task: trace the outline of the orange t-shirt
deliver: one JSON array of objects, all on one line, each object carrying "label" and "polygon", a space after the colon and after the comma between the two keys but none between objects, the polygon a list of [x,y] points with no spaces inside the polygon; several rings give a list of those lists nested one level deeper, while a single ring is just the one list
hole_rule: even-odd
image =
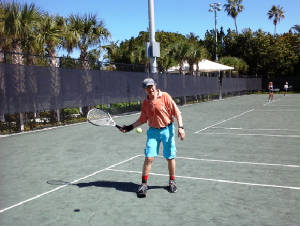
[{"label": "orange t-shirt", "polygon": [[149,126],[154,128],[158,128],[165,127],[170,124],[173,120],[173,116],[177,118],[181,113],[178,108],[176,104],[168,93],[158,90],[158,94],[157,99],[153,100],[149,100],[147,97],[143,102],[141,112],[141,114],[138,120],[141,123],[145,123],[148,121]]}]

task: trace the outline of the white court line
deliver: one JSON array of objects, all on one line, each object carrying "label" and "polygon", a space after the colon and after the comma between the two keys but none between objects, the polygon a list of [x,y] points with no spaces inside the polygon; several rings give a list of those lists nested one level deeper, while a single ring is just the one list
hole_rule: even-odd
[{"label": "white court line", "polygon": [[300,107],[296,105],[269,105],[271,106],[267,106],[270,107]]},{"label": "white court line", "polygon": [[260,136],[275,137],[279,137],[294,138],[299,138],[300,136],[298,135],[281,135],[273,134],[275,135],[269,134],[242,134],[226,133],[199,133],[202,135],[225,135],[240,136]]},{"label": "white court line", "polygon": [[29,131],[25,131],[17,133],[8,134],[2,135],[0,135],[0,138],[4,138],[7,137],[20,135],[24,134],[28,134],[40,132],[51,130],[55,129],[68,127],[73,126],[79,125],[87,123],[88,122],[80,122],[82,123],[77,123],[66,125],[57,126],[51,127],[40,129]]},{"label": "white court line", "polygon": [[218,129],[233,130],[239,130],[254,131],[294,131],[298,132],[300,130],[292,129],[270,129],[272,128],[268,129],[264,129],[256,128],[258,129],[245,128],[229,127],[212,127],[212,129]]},{"label": "white court line", "polygon": [[298,165],[289,165],[274,163],[255,162],[238,161],[226,160],[206,159],[202,159],[204,158],[198,159],[200,158],[183,157],[178,157],[177,155],[176,159],[182,159],[193,160],[200,161],[217,162],[227,163],[244,164],[255,165],[272,166],[288,167],[295,168],[299,168],[300,166]]},{"label": "white court line", "polygon": [[245,114],[255,110],[256,109],[252,109],[248,110],[242,113],[229,118],[221,121],[210,126],[204,128],[198,131],[194,132],[195,133],[199,133],[210,128],[225,122],[235,118],[237,118]]},{"label": "white court line", "polygon": [[[241,185],[256,186],[265,187],[280,188],[296,190],[300,190],[300,187],[287,186],[283,186],[266,184],[251,183],[243,182],[239,182],[235,181],[218,179],[208,178],[195,177],[185,176],[180,176],[176,175],[177,178],[191,179],[194,180],[201,180],[217,182],[224,183],[237,184]],[[110,171],[129,173],[133,173],[140,174],[143,172],[135,171],[124,170],[112,169],[106,169]],[[168,176],[170,175],[166,174],[150,173],[150,175],[161,176],[170,177]]]},{"label": "white court line", "polygon": [[[16,133],[1,135],[0,133],[0,138],[3,138],[13,136],[25,134],[29,134],[34,133],[46,131],[55,129],[68,127],[70,126],[74,126],[79,125],[86,124],[89,122],[79,122],[81,123],[77,123],[65,125],[51,127],[40,129],[29,131],[27,131]],[[132,115],[137,115],[140,113],[138,112],[139,113],[126,114],[122,115],[118,115],[111,117],[113,118],[128,117]]]},{"label": "white court line", "polygon": [[75,180],[71,182],[68,184],[60,186],[46,192],[40,194],[33,197],[20,202],[6,208],[0,210],[0,213],[2,213],[8,210],[24,204],[28,202],[32,201],[46,195],[61,189],[65,187],[70,185],[71,184],[77,183],[77,182],[85,179],[95,175],[99,173],[107,170],[116,166],[132,160],[133,159],[137,157],[141,156],[143,155],[137,155],[128,159],[112,165],[103,169],[97,171],[93,173]]},{"label": "white court line", "polygon": [[283,110],[255,110],[258,112],[299,112],[299,110],[285,109],[281,109]]},{"label": "white court line", "polygon": [[271,102],[268,102],[263,105],[264,106],[269,105],[272,106],[269,104],[272,104],[278,101],[280,101],[280,99],[276,99]]}]

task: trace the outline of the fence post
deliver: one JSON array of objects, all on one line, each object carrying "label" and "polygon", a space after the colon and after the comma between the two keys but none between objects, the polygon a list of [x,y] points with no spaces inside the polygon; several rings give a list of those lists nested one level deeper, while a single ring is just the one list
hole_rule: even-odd
[{"label": "fence post", "polygon": [[24,131],[25,127],[24,126],[24,113],[19,112],[21,113],[19,113],[20,121],[20,130],[23,131]]},{"label": "fence post", "polygon": [[222,77],[220,71],[219,72],[218,76],[219,80],[218,78],[219,84],[219,100],[222,100]]}]

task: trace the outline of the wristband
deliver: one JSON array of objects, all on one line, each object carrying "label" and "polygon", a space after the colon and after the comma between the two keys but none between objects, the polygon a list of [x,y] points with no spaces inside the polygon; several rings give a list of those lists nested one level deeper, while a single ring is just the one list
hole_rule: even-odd
[{"label": "wristband", "polygon": [[177,127],[183,129],[185,128],[183,126],[179,126],[181,127]]},{"label": "wristband", "polygon": [[127,132],[131,131],[132,129],[133,131],[133,125],[128,125],[130,126],[123,126],[123,128],[121,129],[123,129]]}]

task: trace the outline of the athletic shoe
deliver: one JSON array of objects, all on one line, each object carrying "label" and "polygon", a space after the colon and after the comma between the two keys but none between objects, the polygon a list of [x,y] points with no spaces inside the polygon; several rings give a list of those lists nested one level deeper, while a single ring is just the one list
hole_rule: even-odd
[{"label": "athletic shoe", "polygon": [[138,197],[141,198],[147,197],[146,196],[146,194],[148,189],[148,185],[146,183],[142,183],[141,186],[140,184],[136,192]]},{"label": "athletic shoe", "polygon": [[177,188],[176,183],[174,180],[170,180],[169,183],[169,192],[171,193],[173,193],[177,192]]}]

